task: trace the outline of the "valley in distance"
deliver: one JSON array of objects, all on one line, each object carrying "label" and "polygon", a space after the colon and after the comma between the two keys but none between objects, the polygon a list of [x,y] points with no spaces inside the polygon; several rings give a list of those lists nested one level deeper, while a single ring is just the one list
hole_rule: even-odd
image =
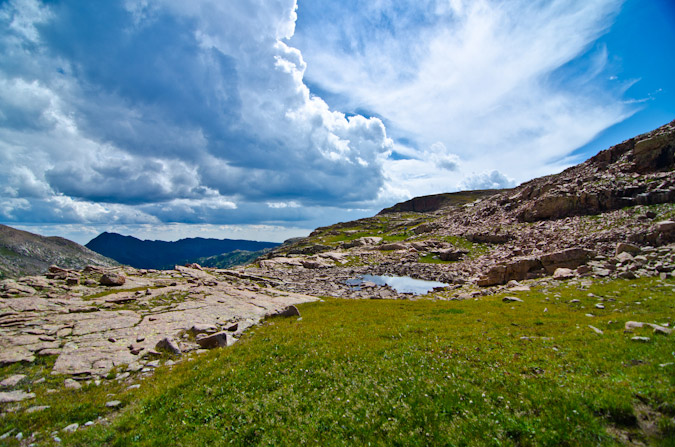
[{"label": "valley in distance", "polygon": [[[471,191],[420,197],[389,208],[372,217],[318,228],[308,236],[281,245],[262,242],[192,239],[169,243],[104,233],[83,247],[61,238],[48,238],[0,226],[0,265],[8,278],[0,282],[0,440],[8,445],[122,446],[127,445],[540,445],[675,446],[675,177],[675,121],[653,131],[624,141],[561,173],[535,179],[509,190]],[[403,277],[442,283],[425,294],[408,293],[366,278]],[[245,265],[208,264],[223,254],[252,256]]]}]

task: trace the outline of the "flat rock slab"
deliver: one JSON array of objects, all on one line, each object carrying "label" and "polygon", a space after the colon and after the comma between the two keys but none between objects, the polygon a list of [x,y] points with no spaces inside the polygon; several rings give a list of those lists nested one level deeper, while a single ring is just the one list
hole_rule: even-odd
[{"label": "flat rock slab", "polygon": [[0,381],[0,387],[14,387],[24,379],[28,376],[21,374],[16,374],[11,376],[10,376]]},{"label": "flat rock slab", "polygon": [[[173,271],[155,272],[155,277],[142,276],[131,270],[125,271],[126,283],[113,293],[97,294],[108,289],[97,287],[52,288],[40,296],[0,299],[0,364],[35,361],[37,355],[58,355],[52,373],[56,374],[86,376],[104,376],[117,366],[135,370],[142,369],[149,359],[143,357],[149,354],[156,354],[156,345],[163,339],[174,339],[177,353],[200,349],[195,339],[182,337],[192,328],[194,333],[215,333],[229,331],[220,345],[227,345],[246,329],[269,315],[277,314],[292,305],[317,300],[315,297],[259,286],[265,278],[248,279],[185,267],[178,267]],[[149,289],[146,293],[130,292],[129,285],[140,285]],[[120,303],[131,307],[123,310],[109,310]]]},{"label": "flat rock slab", "polygon": [[29,399],[35,398],[36,395],[33,393],[28,393],[24,391],[20,390],[13,391],[5,392],[0,392],[0,403],[18,402]]},{"label": "flat rock slab", "polygon": [[9,349],[0,351],[0,365],[4,365],[16,363],[21,362],[32,362],[36,359],[32,352],[24,348],[20,347],[9,348]]},{"label": "flat rock slab", "polygon": [[105,332],[115,329],[131,327],[139,323],[142,318],[135,312],[126,310],[120,311],[101,311],[92,313],[78,314],[82,317],[77,317],[72,335],[83,335],[98,332]]},{"label": "flat rock slab", "polygon": [[86,374],[105,375],[115,366],[127,365],[137,361],[137,357],[132,354],[126,347],[111,343],[101,337],[101,340],[82,340],[79,347],[78,345],[65,347],[57,359],[53,369],[53,373],[76,375]]}]

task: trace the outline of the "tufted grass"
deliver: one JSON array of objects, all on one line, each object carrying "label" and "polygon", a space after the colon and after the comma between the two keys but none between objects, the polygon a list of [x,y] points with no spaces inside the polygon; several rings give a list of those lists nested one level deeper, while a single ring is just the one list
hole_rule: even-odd
[{"label": "tufted grass", "polygon": [[[64,445],[93,446],[239,445],[363,445],[534,446],[619,445],[627,437],[652,445],[675,445],[675,335],[656,335],[648,328],[624,334],[624,323],[629,320],[673,324],[675,316],[675,280],[650,279],[598,282],[588,288],[568,282],[517,295],[525,302],[507,303],[499,295],[467,301],[443,301],[329,300],[301,305],[302,318],[274,318],[253,329],[231,348],[213,351],[169,368],[163,367],[136,392],[124,395],[125,409],[115,419],[69,434],[59,434]],[[101,412],[104,385],[81,390],[75,403],[72,392],[64,395],[57,423],[18,414],[10,421],[26,433],[37,430],[46,433],[72,422],[85,423],[84,415],[68,410],[89,402]],[[646,344],[630,340],[634,335],[650,337]],[[8,429],[7,417],[0,422],[1,433]],[[588,325],[605,332],[598,336]],[[594,308],[596,303],[604,303],[605,309]]]}]

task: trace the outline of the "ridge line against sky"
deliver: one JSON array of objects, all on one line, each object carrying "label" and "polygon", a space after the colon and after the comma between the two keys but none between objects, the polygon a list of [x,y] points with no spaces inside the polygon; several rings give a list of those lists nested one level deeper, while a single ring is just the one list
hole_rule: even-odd
[{"label": "ridge line against sky", "polygon": [[303,1],[287,0],[191,1],[169,0],[69,1],[7,0],[0,5],[0,223],[47,235],[59,235],[84,243],[106,230],[148,239],[173,240],[196,236],[279,241],[306,233],[318,226],[369,216],[383,208],[415,196],[459,190],[510,187],[535,177],[558,172],[616,143],[659,126],[675,118],[675,62],[670,58],[675,40],[675,4],[667,0],[553,0],[549,1],[445,0]]}]

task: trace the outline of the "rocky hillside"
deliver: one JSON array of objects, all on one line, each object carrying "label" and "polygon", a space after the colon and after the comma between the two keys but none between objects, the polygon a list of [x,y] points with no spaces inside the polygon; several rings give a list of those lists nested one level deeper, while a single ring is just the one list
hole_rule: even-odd
[{"label": "rocky hillside", "polygon": [[[440,281],[450,284],[444,293],[445,298],[465,298],[473,295],[491,293],[497,288],[510,282],[554,276],[558,278],[589,277],[631,277],[672,273],[675,268],[673,245],[675,238],[675,121],[651,132],[638,136],[599,153],[592,158],[559,174],[535,179],[510,190],[492,191],[489,196],[483,191],[470,203],[450,203],[430,212],[414,212],[413,201],[397,205],[374,217],[317,229],[308,237],[275,250],[255,266],[249,267],[250,271],[283,281],[288,289],[307,293],[347,297],[396,297],[395,291],[381,287],[368,290],[351,288],[345,281],[363,274],[393,275]],[[469,197],[471,193],[461,193],[461,197]]]},{"label": "rocky hillside", "polygon": [[10,278],[28,275],[33,275],[45,273],[51,264],[57,264],[69,268],[80,269],[88,265],[111,266],[117,265],[116,262],[67,239],[56,237],[46,237],[12,228],[4,225],[0,225],[0,278],[6,277]]},{"label": "rocky hillside", "polygon": [[438,194],[416,197],[404,202],[398,203],[391,207],[383,209],[378,215],[408,212],[424,213],[436,211],[443,208],[463,205],[485,197],[494,195],[497,191],[495,190],[474,190],[472,191],[463,191],[459,192]]},{"label": "rocky hillside", "polygon": [[86,247],[123,264],[139,268],[170,269],[176,264],[197,263],[204,262],[206,258],[230,253],[239,250],[254,252],[277,247],[278,243],[243,240],[221,239],[189,238],[173,241],[141,240],[131,236],[124,236],[119,234],[104,232],[86,244]]}]

